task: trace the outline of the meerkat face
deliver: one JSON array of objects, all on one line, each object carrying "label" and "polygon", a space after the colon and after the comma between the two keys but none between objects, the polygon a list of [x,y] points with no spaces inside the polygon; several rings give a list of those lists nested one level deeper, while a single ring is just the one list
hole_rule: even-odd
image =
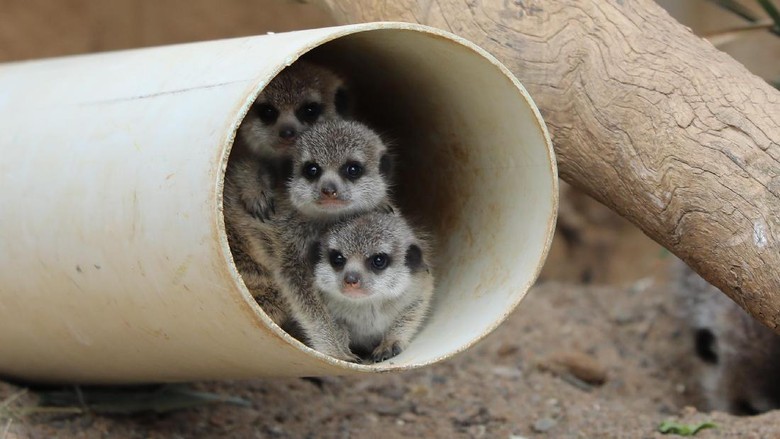
[{"label": "meerkat face", "polygon": [[336,119],[344,116],[346,112],[346,92],[342,80],[329,70],[303,61],[298,61],[281,72],[266,86],[250,109],[239,129],[239,134],[254,154],[265,157],[285,157],[291,154],[290,149],[300,134],[319,122]]},{"label": "meerkat face", "polygon": [[320,246],[315,265],[315,285],[325,294],[336,300],[365,301],[379,301],[392,299],[401,295],[410,288],[414,276],[418,271],[427,269],[425,263],[421,246],[411,229],[401,217],[394,213],[374,212],[334,226],[325,236]]},{"label": "meerkat face", "polygon": [[293,206],[304,215],[315,218],[334,218],[347,214],[371,210],[387,199],[390,161],[385,144],[375,132],[360,123],[339,120],[320,124],[301,135],[294,149],[292,177],[288,184],[290,199]]}]

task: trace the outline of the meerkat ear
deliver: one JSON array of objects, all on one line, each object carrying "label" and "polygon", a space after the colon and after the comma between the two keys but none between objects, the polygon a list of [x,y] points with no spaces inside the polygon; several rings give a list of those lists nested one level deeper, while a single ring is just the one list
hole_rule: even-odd
[{"label": "meerkat ear", "polygon": [[349,112],[349,94],[345,86],[341,85],[343,86],[338,87],[335,94],[334,101],[335,107],[338,114],[343,117],[347,117]]},{"label": "meerkat ear", "polygon": [[381,156],[380,160],[379,169],[381,174],[386,178],[390,178],[393,170],[393,160],[390,154],[386,153]]},{"label": "meerkat ear", "polygon": [[319,263],[321,259],[321,242],[317,241],[312,243],[308,250],[307,257],[307,261],[313,266]]},{"label": "meerkat ear", "polygon": [[415,244],[411,244],[407,249],[405,257],[405,265],[414,273],[424,268],[424,264],[422,251],[420,247]]}]

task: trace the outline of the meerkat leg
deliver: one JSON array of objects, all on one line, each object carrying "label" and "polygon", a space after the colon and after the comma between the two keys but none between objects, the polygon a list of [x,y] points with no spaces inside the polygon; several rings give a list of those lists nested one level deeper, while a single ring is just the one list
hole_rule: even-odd
[{"label": "meerkat leg", "polygon": [[266,269],[251,258],[240,245],[233,245],[233,257],[237,268],[248,290],[258,304],[274,323],[281,326],[287,321],[290,316],[289,309],[284,299],[273,281],[271,272]]},{"label": "meerkat leg", "polygon": [[265,164],[253,157],[242,157],[229,165],[226,177],[226,185],[231,193],[236,195],[244,209],[254,218],[266,222],[274,212],[274,202],[273,195],[275,175],[274,164]]},{"label": "meerkat leg", "polygon": [[413,302],[404,309],[384,336],[382,340],[372,353],[371,359],[375,362],[382,362],[396,356],[408,347],[411,340],[420,328],[426,316],[428,308],[426,299],[418,299]]},{"label": "meerkat leg", "polygon": [[269,318],[276,324],[281,327],[286,323],[290,316],[290,313],[286,302],[270,278],[266,278],[257,283],[247,284],[249,290],[255,300]]},{"label": "meerkat leg", "polygon": [[274,199],[270,191],[263,190],[261,187],[256,187],[252,188],[245,188],[241,194],[241,199],[248,213],[260,221],[267,221],[274,212],[275,207],[274,203]]},{"label": "meerkat leg", "polygon": [[345,361],[356,362],[361,361],[349,348],[349,336],[346,328],[339,326],[330,314],[314,286],[310,275],[306,276],[307,270],[300,262],[289,261],[289,263],[284,263],[278,273],[277,280],[294,316],[302,328],[312,348],[325,354]]},{"label": "meerkat leg", "polygon": [[[290,237],[281,237],[278,231],[290,226],[292,213],[288,212],[263,223],[255,221],[252,233],[247,241],[249,253],[254,260],[260,261],[268,267],[273,267],[273,278],[290,312],[290,318],[297,321],[310,347],[327,355],[346,361],[359,362],[359,357],[350,351],[348,330],[338,326],[326,307],[313,283],[313,269],[306,261],[306,256],[300,247],[305,247],[302,242],[298,242]],[[303,237],[308,233],[301,228],[298,238]]]}]

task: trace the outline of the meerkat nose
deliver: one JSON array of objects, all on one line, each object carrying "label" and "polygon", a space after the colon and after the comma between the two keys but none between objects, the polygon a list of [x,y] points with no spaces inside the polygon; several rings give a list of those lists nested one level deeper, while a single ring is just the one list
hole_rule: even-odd
[{"label": "meerkat nose", "polygon": [[337,191],[336,186],[330,183],[325,183],[321,188],[321,193],[327,197],[332,198],[336,198],[337,196]]},{"label": "meerkat nose", "polygon": [[361,282],[360,275],[357,273],[353,272],[349,272],[345,274],[344,278],[344,282],[347,287],[356,288],[360,287],[360,280]]},{"label": "meerkat nose", "polygon": [[289,140],[295,137],[296,133],[296,132],[293,128],[289,127],[285,127],[280,130],[279,135],[282,139]]}]

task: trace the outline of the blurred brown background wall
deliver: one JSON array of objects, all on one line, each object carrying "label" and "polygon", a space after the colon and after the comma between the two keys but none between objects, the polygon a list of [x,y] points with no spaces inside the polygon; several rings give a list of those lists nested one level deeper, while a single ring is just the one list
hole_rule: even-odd
[{"label": "blurred brown background wall", "polygon": [[[303,0],[0,0],[0,62],[54,56],[259,34],[333,25],[332,18],[314,2]],[[766,78],[780,78],[780,38],[765,32],[756,32],[721,46],[755,73]],[[705,35],[719,30],[744,24],[743,20],[715,6],[706,0],[658,0],[671,14],[698,34]],[[742,4],[762,15],[754,0],[740,0]]]},{"label": "blurred brown background wall", "polygon": [[[717,46],[743,64],[752,72],[766,79],[775,80],[780,79],[780,37],[769,32],[760,30],[753,32],[748,32]],[[721,34],[725,30],[744,26],[747,22],[738,16],[723,9],[706,0],[657,0],[657,2],[679,21],[689,27],[695,34],[707,37]],[[758,17],[767,17],[756,0],[737,0],[739,4],[751,11]]]},{"label": "blurred brown background wall", "polygon": [[157,45],[278,32],[334,25],[327,13],[313,4],[289,0],[18,0],[0,0],[0,61],[8,61]]}]

